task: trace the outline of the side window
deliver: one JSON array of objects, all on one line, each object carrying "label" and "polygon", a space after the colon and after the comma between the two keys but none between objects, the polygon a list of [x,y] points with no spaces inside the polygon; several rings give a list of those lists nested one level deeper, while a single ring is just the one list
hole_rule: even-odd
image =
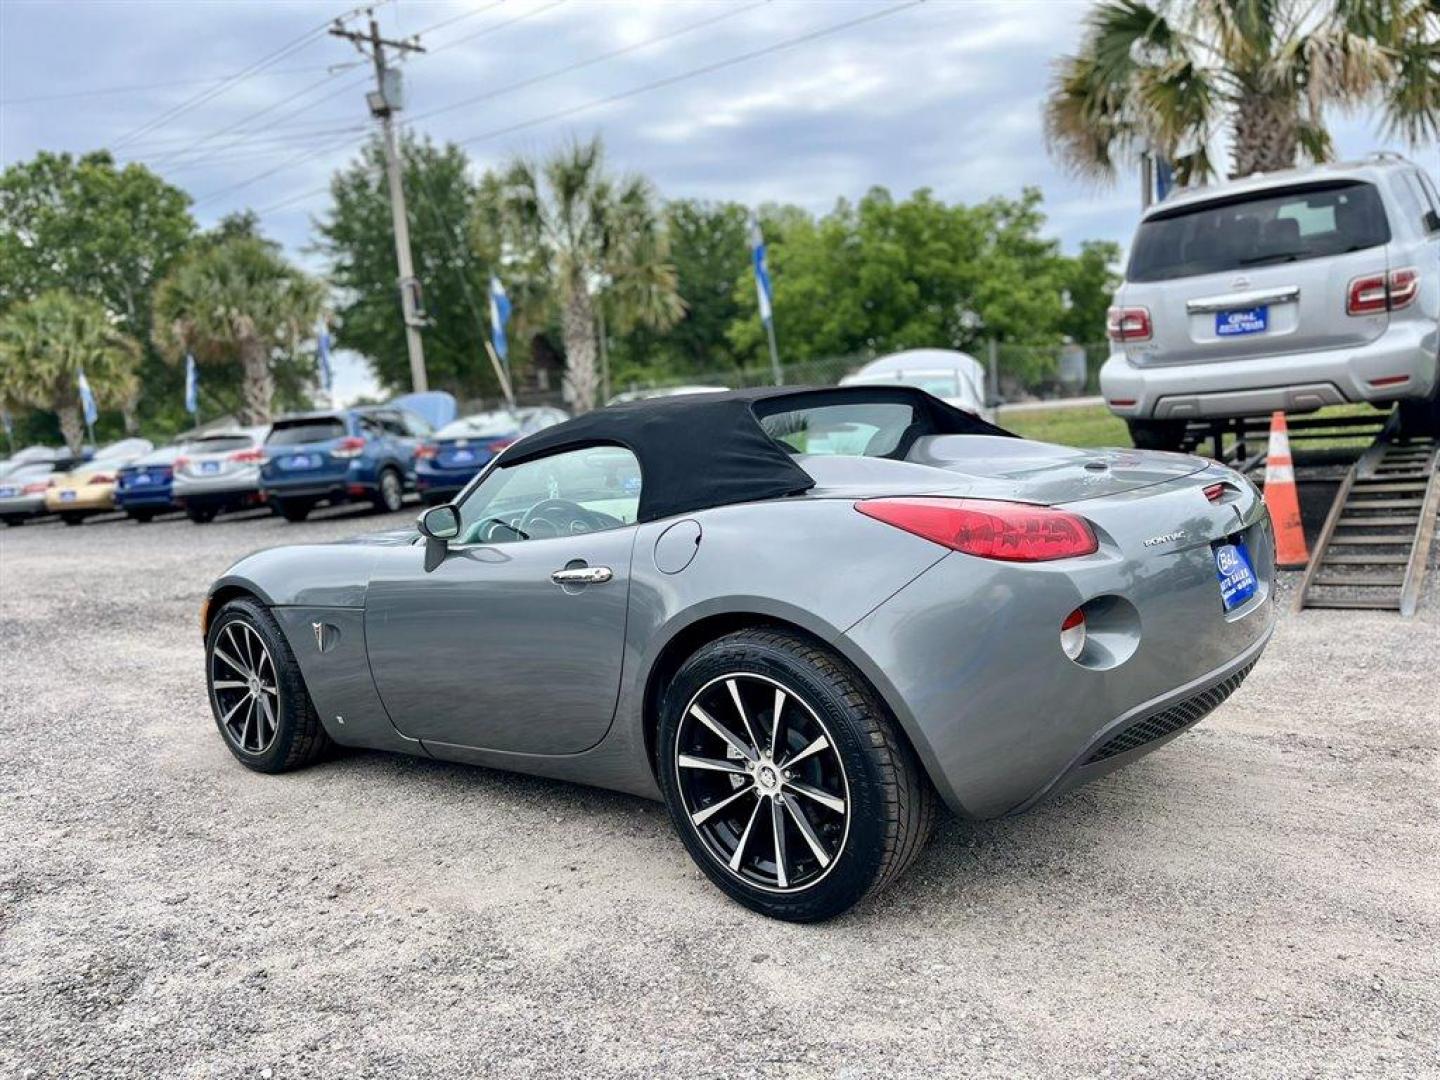
[{"label": "side window", "polygon": [[1429,231],[1426,212],[1428,208],[1425,196],[1419,182],[1418,173],[1407,171],[1400,175],[1398,189],[1405,216],[1418,224],[1423,232]]},{"label": "side window", "polygon": [[583,534],[635,524],[642,485],[639,463],[631,452],[621,447],[601,445],[559,453],[492,471],[461,505],[461,543],[497,544]]},{"label": "side window", "polygon": [[1416,175],[1428,206],[1428,212],[1426,218],[1426,224],[1430,232],[1440,232],[1440,194],[1428,175],[1422,171],[1417,171]]}]

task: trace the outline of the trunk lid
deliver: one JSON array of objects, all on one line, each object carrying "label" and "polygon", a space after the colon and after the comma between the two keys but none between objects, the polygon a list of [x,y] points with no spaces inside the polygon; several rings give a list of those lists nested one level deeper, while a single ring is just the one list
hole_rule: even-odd
[{"label": "trunk lid", "polygon": [[801,455],[796,462],[816,480],[813,496],[854,498],[928,494],[993,499],[1050,505],[1117,494],[1169,482],[1204,470],[1208,462],[1188,455],[1114,448],[1081,449],[1003,436],[973,435],[941,435],[919,438],[904,460],[841,456]]}]

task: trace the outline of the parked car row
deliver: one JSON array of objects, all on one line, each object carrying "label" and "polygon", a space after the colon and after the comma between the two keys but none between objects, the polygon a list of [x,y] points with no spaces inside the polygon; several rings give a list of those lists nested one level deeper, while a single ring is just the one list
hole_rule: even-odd
[{"label": "parked car row", "polygon": [[444,502],[458,492],[502,450],[517,439],[569,418],[562,410],[544,407],[499,410],[454,419],[455,405],[448,394],[413,395],[390,404],[286,415],[269,425],[208,432],[158,448],[144,439],[126,439],[103,448],[87,460],[74,460],[38,447],[0,463],[0,520],[11,526],[50,514],[73,526],[94,515],[120,511],[140,523],[180,509],[197,525],[210,522],[221,513],[267,506],[290,521],[303,521],[317,505],[368,502],[381,512],[399,511],[407,494],[417,494],[427,503]]}]

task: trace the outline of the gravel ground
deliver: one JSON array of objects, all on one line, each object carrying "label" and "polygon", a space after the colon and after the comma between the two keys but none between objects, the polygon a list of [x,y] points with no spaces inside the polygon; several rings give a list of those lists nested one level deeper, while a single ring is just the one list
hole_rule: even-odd
[{"label": "gravel ground", "polygon": [[332,1075],[806,1077],[912,1076],[1440,1076],[1440,832],[1437,828],[1437,693],[1440,689],[1440,596],[1433,580],[1418,618],[1359,612],[1284,613],[1270,651],[1242,690],[1199,728],[1136,765],[1015,820],[977,825],[945,820],[919,866],[883,898],[829,925],[804,928],[765,921],[728,902],[693,869],[658,805],[577,786],[376,753],[353,753],[289,777],[261,777],[236,765],[216,735],[205,699],[196,611],[206,583],[236,557],[258,547],[342,536],[406,521],[330,511],[302,526],[250,515],[199,528],[183,521],[30,526],[0,535],[0,1076],[287,1077]]}]

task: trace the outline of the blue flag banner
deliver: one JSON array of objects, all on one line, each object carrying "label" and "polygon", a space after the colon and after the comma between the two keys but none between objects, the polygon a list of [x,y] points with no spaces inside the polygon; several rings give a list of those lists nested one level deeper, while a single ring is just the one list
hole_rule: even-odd
[{"label": "blue flag banner", "polygon": [[83,369],[81,369],[78,376],[78,389],[85,421],[87,425],[93,425],[98,417],[98,411],[95,399],[89,385]]},{"label": "blue flag banner", "polygon": [[321,388],[328,393],[331,389],[333,377],[331,365],[331,349],[332,343],[327,323],[322,319],[317,325],[316,335],[317,347],[317,368]]},{"label": "blue flag banner", "polygon": [[492,276],[490,283],[489,295],[492,341],[496,354],[503,360],[507,360],[508,346],[505,327],[511,315],[511,303],[498,277]]},{"label": "blue flag banner", "polygon": [[766,245],[757,219],[752,216],[750,224],[750,237],[759,311],[762,322],[768,325],[773,317],[771,284],[766,259]]},{"label": "blue flag banner", "polygon": [[198,414],[198,375],[193,355],[187,353],[186,358],[185,396],[185,409],[193,415]]}]

